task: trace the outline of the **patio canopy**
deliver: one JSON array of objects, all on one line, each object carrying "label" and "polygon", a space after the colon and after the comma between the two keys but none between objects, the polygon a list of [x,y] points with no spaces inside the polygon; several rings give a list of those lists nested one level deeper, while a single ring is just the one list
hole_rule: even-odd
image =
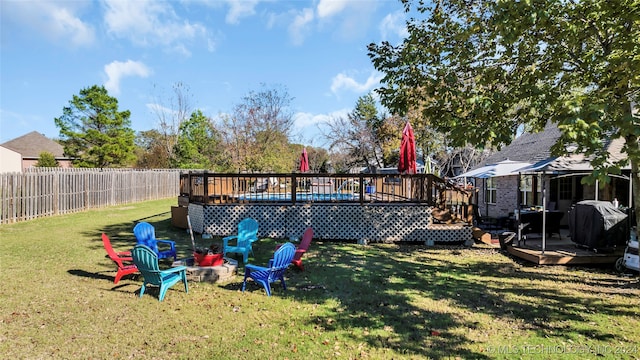
[{"label": "patio canopy", "polygon": [[484,166],[467,172],[459,175],[454,178],[487,178],[499,176],[517,175],[520,169],[531,166],[532,164],[527,162],[523,162],[507,160],[506,160],[493,164],[489,164]]}]

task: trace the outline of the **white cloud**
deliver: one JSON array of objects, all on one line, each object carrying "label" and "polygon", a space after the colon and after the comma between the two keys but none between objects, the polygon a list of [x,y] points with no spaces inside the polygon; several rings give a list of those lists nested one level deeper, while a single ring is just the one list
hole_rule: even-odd
[{"label": "white cloud", "polygon": [[[166,2],[143,0],[130,1],[106,0],[104,20],[109,32],[120,38],[127,38],[135,44],[149,46],[158,44],[183,54],[191,55],[183,41],[191,41],[200,36],[207,37],[207,30],[202,24],[192,23],[185,19],[181,19],[175,12],[171,6],[172,2]],[[208,48],[212,48],[209,44]]]},{"label": "white cloud", "polygon": [[320,0],[316,8],[318,23],[318,28],[331,31],[335,37],[347,41],[353,41],[361,38],[366,35],[376,9],[381,6],[382,2],[375,0],[360,0],[356,1],[350,0]]},{"label": "white cloud", "polygon": [[225,22],[229,24],[238,24],[242,18],[250,17],[256,14],[256,8],[259,3],[266,1],[275,1],[273,0],[183,0],[180,2],[188,3],[192,2],[198,4],[204,4],[216,10],[223,9],[226,5],[229,9],[225,17]]},{"label": "white cloud", "polygon": [[314,114],[302,112],[299,112],[293,115],[294,123],[295,128],[303,130],[312,126],[316,126],[328,123],[332,123],[335,119],[347,116],[352,110],[348,109],[340,109],[327,114]]},{"label": "white cloud", "polygon": [[123,77],[133,76],[148,77],[151,72],[145,64],[137,61],[128,60],[125,62],[115,61],[109,64],[105,65],[104,70],[107,76],[107,80],[104,85],[107,90],[114,95],[120,94],[120,82]]},{"label": "white cloud", "polygon": [[71,41],[74,45],[87,45],[92,43],[95,37],[93,28],[83,22],[83,21],[76,17],[67,9],[61,8],[57,8],[52,11],[51,15],[53,19],[52,23],[50,25],[50,29],[61,36],[70,37]]},{"label": "white cloud", "polygon": [[239,23],[239,19],[243,17],[247,17],[251,16],[255,14],[255,8],[260,1],[258,0],[226,0],[230,8],[228,13],[227,13],[225,21],[230,24],[235,24]]},{"label": "white cloud", "polygon": [[298,112],[293,115],[294,127],[298,130],[302,130],[307,129],[312,126],[315,126],[320,123],[324,122],[328,120],[328,115],[324,114],[314,114],[303,112]]},{"label": "white cloud", "polygon": [[86,4],[70,2],[41,1],[36,4],[28,1],[2,1],[2,12],[3,22],[5,17],[10,17],[15,20],[36,29],[49,38],[59,40],[59,39],[68,40],[73,46],[82,46],[91,45],[95,40],[95,31],[92,26],[82,20],[77,13],[81,11]]},{"label": "white cloud", "polygon": [[381,22],[379,28],[381,33],[382,39],[387,40],[392,34],[401,38],[405,38],[409,35],[406,27],[405,20],[405,16],[403,11],[396,11],[398,12],[387,14]]},{"label": "white cloud", "polygon": [[334,16],[346,8],[348,4],[351,0],[320,0],[317,6],[318,17],[323,18]]},{"label": "white cloud", "polygon": [[341,91],[349,91],[357,93],[365,93],[376,87],[379,83],[383,76],[380,72],[373,71],[369,76],[363,83],[359,83],[359,82],[345,73],[341,73],[337,75],[332,79],[331,92],[335,94]]},{"label": "white cloud", "polygon": [[299,13],[295,16],[293,21],[289,27],[289,34],[292,40],[295,45],[301,45],[304,40],[305,33],[308,32],[307,28],[310,23],[314,20],[314,16],[313,9],[309,8],[305,8]]},{"label": "white cloud", "polygon": [[160,104],[156,103],[147,103],[145,105],[149,111],[150,111],[154,113],[168,113],[175,112],[175,110],[173,110]]},{"label": "white cloud", "polygon": [[332,33],[334,37],[350,41],[354,39],[360,39],[368,30],[371,16],[379,5],[375,0],[342,1],[332,0],[321,0],[316,6],[289,10],[281,13],[267,12],[267,28],[271,29],[276,26],[287,26],[289,37],[294,45],[301,45],[309,34],[315,31]]},{"label": "white cloud", "polygon": [[301,143],[316,146],[326,146],[326,140],[323,133],[329,130],[325,128],[338,118],[342,118],[347,116],[351,110],[347,109],[342,109],[326,114],[315,114],[303,112],[298,112],[293,115],[294,123],[294,132],[293,137],[299,140]]}]

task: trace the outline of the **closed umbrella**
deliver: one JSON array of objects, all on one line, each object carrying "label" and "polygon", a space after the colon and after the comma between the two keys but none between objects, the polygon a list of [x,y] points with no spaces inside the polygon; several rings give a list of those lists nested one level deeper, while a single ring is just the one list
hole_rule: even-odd
[{"label": "closed umbrella", "polygon": [[307,148],[303,148],[302,155],[301,153],[300,160],[300,164],[299,171],[303,173],[309,171],[309,166],[308,155],[306,149]]},{"label": "closed umbrella", "polygon": [[417,171],[416,158],[415,139],[413,130],[409,122],[407,122],[403,130],[399,156],[398,171],[401,173],[405,172],[409,174],[415,174]]}]

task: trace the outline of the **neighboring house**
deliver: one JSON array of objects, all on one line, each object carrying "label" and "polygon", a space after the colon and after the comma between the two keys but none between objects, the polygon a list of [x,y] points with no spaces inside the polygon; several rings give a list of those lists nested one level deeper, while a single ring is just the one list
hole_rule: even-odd
[{"label": "neighboring house", "polygon": [[65,168],[69,168],[73,166],[70,158],[64,156],[64,151],[63,146],[56,142],[35,131],[34,131],[1,144],[0,146],[19,154],[21,158],[21,171],[35,166],[39,159],[41,153],[46,152],[53,154],[60,167]]},{"label": "neighboring house", "polygon": [[[549,123],[543,131],[536,133],[526,133],[517,138],[509,145],[495,153],[469,172],[459,175],[458,178],[474,179],[477,192],[475,200],[481,215],[497,218],[512,216],[520,203],[521,207],[542,206],[543,190],[547,209],[566,212],[578,201],[595,199],[605,201],[617,199],[620,205],[630,206],[630,166],[622,170],[622,176],[612,177],[612,181],[603,188],[599,188],[597,184],[591,185],[582,184],[581,180],[592,172],[592,167],[582,154],[577,154],[560,157],[551,156],[550,149],[559,137],[560,132],[556,125]],[[621,151],[624,139],[614,139],[607,144],[611,158],[618,159],[625,156]],[[561,224],[566,226],[568,216],[563,217]],[[517,198],[520,191],[521,197]]]},{"label": "neighboring house", "polygon": [[20,154],[10,149],[0,146],[0,173],[13,172],[22,172],[22,158]]}]

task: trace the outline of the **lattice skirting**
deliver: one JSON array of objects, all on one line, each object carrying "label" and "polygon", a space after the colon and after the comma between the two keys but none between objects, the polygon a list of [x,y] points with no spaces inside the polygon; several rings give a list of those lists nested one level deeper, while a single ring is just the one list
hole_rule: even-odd
[{"label": "lattice skirting", "polygon": [[433,225],[431,213],[432,208],[424,205],[380,205],[338,204],[272,205],[236,204],[225,205],[205,205],[189,204],[189,213],[194,231],[200,233],[208,233],[215,236],[224,236],[236,233],[238,224],[243,218],[251,217],[259,222],[259,237],[288,238],[300,238],[307,227],[311,226],[314,230],[314,238],[329,240],[353,240],[364,242],[423,241],[427,243],[442,242],[472,242],[472,229],[468,226],[456,225]]}]

